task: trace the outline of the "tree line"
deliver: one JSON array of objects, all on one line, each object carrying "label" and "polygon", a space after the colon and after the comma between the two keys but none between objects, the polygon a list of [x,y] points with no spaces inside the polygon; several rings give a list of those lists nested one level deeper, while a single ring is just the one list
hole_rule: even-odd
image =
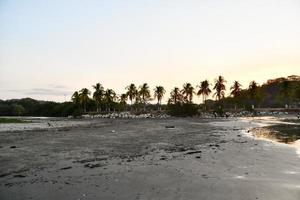
[{"label": "tree line", "polygon": [[[195,87],[190,83],[183,84],[182,88],[175,87],[171,90],[166,103],[161,102],[166,95],[166,91],[163,86],[157,86],[152,89],[147,83],[137,86],[133,83],[127,86],[123,94],[117,95],[113,89],[105,88],[99,83],[93,85],[93,92],[86,88],[75,92],[72,96],[71,101],[62,103],[46,101],[40,101],[29,98],[6,100],[7,101],[0,100],[0,116],[17,116],[21,115],[30,116],[67,116],[72,115],[77,116],[86,113],[95,114],[116,111],[129,111],[137,113],[148,112],[167,112],[172,115],[179,116],[187,116],[196,115],[200,112],[217,112],[221,113],[225,110],[237,111],[242,110],[254,111],[252,109],[261,107],[268,108],[299,107],[300,97],[300,76],[293,75],[286,78],[280,78],[269,80],[260,86],[256,81],[251,81],[245,89],[238,81],[234,81],[230,86],[227,86],[227,82],[223,76],[218,76],[212,84],[207,80],[203,80]],[[202,103],[196,105],[193,101],[196,96],[202,98]],[[214,99],[207,99],[210,95]],[[227,97],[225,91],[229,94]]]},{"label": "tree line", "polygon": [[[205,111],[211,110],[211,108],[218,111],[222,109],[231,107],[235,110],[240,109],[246,109],[250,110],[256,107],[265,106],[270,107],[275,106],[279,107],[288,106],[288,107],[299,102],[300,90],[300,77],[295,75],[285,78],[281,78],[270,80],[261,86],[255,81],[251,81],[246,89],[242,89],[242,84],[238,81],[234,81],[230,88],[229,96],[225,96],[227,82],[223,76],[218,76],[212,85],[208,80],[205,80],[195,87],[190,83],[183,84],[182,88],[174,87],[171,91],[167,103],[166,109],[172,109],[186,107],[193,110],[198,109],[193,102],[194,96],[202,97],[201,109]],[[94,91],[90,99],[91,92],[86,88],[76,91],[72,96],[72,101],[79,109],[81,108],[83,112],[87,112],[87,105],[90,100],[94,101],[96,105],[96,112],[108,112],[115,110],[146,111],[147,106],[151,105],[149,102],[156,100],[156,110],[161,111],[162,100],[165,95],[166,91],[163,86],[156,86],[153,90],[153,95],[151,94],[151,90],[148,84],[145,83],[137,87],[136,85],[132,83],[125,88],[125,93],[118,95],[111,89],[106,89],[99,83],[93,86]],[[212,94],[215,101],[206,99]],[[267,90],[275,84],[277,86],[271,91]],[[274,98],[272,102],[267,100],[271,96]],[[126,104],[129,100],[130,104]]]}]

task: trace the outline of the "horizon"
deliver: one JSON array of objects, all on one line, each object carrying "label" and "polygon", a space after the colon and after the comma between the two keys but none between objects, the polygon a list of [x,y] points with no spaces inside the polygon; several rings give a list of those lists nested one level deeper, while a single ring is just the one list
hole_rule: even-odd
[{"label": "horizon", "polygon": [[[133,1],[90,1],[84,5],[79,1],[54,1],[43,3],[39,1],[4,1],[0,2],[0,69],[0,99],[16,99],[29,97],[34,99],[61,102],[65,100],[69,101],[73,92],[86,87],[92,91],[92,85],[99,82],[106,88],[113,88],[118,95],[125,91],[125,87],[132,83],[138,86],[145,82],[149,84],[152,93],[155,86],[160,85],[164,86],[166,90],[164,102],[166,102],[171,89],[176,86],[181,88],[185,82],[190,82],[194,87],[207,78],[211,84],[217,76],[222,75],[227,81],[227,92],[234,80],[240,81],[243,89],[247,88],[250,81],[254,80],[261,85],[270,79],[295,75],[300,75],[300,11],[300,2],[295,0],[284,1],[258,0],[247,2],[240,2],[229,0],[215,2],[209,1],[191,1],[187,2],[177,1],[145,1],[141,2]],[[198,102],[200,98],[195,98],[194,102]]]}]

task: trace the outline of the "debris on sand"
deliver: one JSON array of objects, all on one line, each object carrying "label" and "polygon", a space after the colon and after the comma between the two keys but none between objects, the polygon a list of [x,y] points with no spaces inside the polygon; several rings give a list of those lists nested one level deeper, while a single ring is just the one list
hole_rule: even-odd
[{"label": "debris on sand", "polygon": [[170,129],[176,128],[174,127],[176,126],[168,125],[170,126],[165,126],[165,128]]},{"label": "debris on sand", "polygon": [[233,140],[233,142],[238,143],[247,143],[249,141],[241,141]]},{"label": "debris on sand", "polygon": [[202,178],[209,179],[207,178],[211,178],[206,174],[202,174],[202,176],[201,174]]},{"label": "debris on sand", "polygon": [[64,167],[59,170],[65,170],[73,168],[70,166],[66,166],[68,167]]},{"label": "debris on sand", "polygon": [[88,115],[83,115],[80,117],[85,118],[107,118],[114,119],[118,118],[127,119],[146,119],[150,118],[155,119],[162,119],[169,118],[172,116],[165,114],[152,114],[148,113],[144,114],[133,114],[129,112],[121,112],[119,113],[110,113],[106,114]]},{"label": "debris on sand", "polygon": [[98,163],[94,164],[90,163],[88,163],[84,165],[84,167],[92,169],[95,168],[105,166],[103,165]]},{"label": "debris on sand", "polygon": [[8,183],[4,184],[6,187],[12,187],[13,185],[13,183]]},{"label": "debris on sand", "polygon": [[10,173],[2,173],[4,174],[0,174],[0,178],[3,177],[10,175],[12,174]]},{"label": "debris on sand", "polygon": [[200,150],[196,150],[198,151],[190,151],[184,154],[188,155],[202,153],[202,151]]},{"label": "debris on sand", "polygon": [[161,160],[167,160],[167,156],[163,155],[162,155],[160,159]]},{"label": "debris on sand", "polygon": [[218,144],[209,144],[209,147],[220,147],[220,145]]},{"label": "debris on sand", "polygon": [[19,178],[23,178],[27,176],[20,174],[16,174],[18,175],[14,175],[14,177]]},{"label": "debris on sand", "polygon": [[99,158],[93,158],[85,159],[74,161],[72,162],[75,163],[82,163],[82,164],[91,162],[100,161],[104,161],[108,159],[107,157],[99,157],[101,158],[97,157]]}]

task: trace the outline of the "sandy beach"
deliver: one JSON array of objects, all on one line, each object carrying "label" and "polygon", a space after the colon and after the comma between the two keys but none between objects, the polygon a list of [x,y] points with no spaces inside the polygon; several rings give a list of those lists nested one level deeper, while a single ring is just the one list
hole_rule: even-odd
[{"label": "sandy beach", "polygon": [[[272,118],[240,118],[218,119],[180,118],[165,119],[93,119],[76,122],[57,122],[58,126],[33,128],[28,127],[24,130],[2,127],[0,134],[0,199],[7,200],[42,199],[73,199],[77,200],[108,199],[170,199],[198,199],[220,199],[231,200],[235,199],[250,200],[260,199],[267,200],[300,200],[300,158],[294,145],[280,144],[271,140],[257,139],[252,135],[250,130],[270,124],[280,123]],[[46,124],[47,120],[40,122]]]}]

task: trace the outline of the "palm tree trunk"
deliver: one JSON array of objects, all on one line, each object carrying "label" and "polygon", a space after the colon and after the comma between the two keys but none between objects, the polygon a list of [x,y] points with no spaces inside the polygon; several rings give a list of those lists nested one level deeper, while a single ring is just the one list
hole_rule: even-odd
[{"label": "palm tree trunk", "polygon": [[158,111],[160,111],[160,107],[159,100],[158,98],[158,104],[157,102],[158,107]]},{"label": "palm tree trunk", "polygon": [[206,111],[205,99],[205,95],[202,95],[203,99],[204,109]]}]

